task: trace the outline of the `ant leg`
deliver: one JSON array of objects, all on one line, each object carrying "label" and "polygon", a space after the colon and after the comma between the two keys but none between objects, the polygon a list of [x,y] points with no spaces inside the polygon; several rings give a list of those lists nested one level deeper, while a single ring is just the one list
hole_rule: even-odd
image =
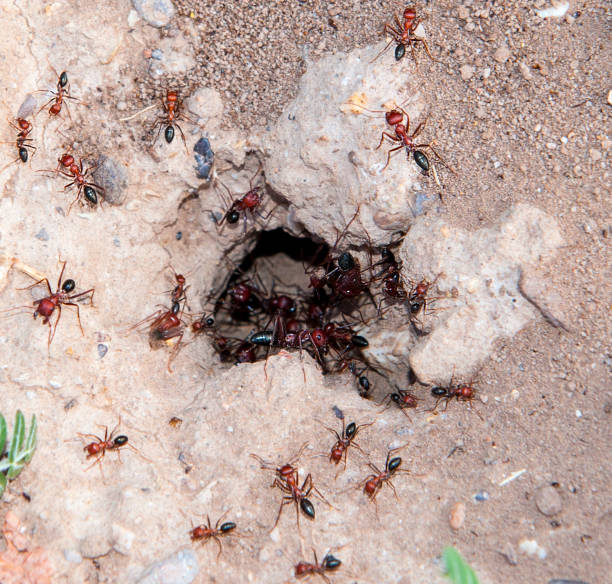
[{"label": "ant leg", "polygon": [[[417,127],[413,133],[412,132],[411,138],[414,138],[421,132],[425,125],[428,120],[429,116],[427,116]],[[420,146],[426,146],[424,145],[419,145],[414,147],[418,148]]]},{"label": "ant leg", "polygon": [[382,170],[384,171],[388,166],[390,164],[390,160],[392,153],[397,151],[403,148],[404,146],[402,145],[400,145],[396,147],[389,150],[388,152],[387,161],[385,165]]},{"label": "ant leg", "polygon": [[57,287],[56,287],[58,291],[60,290],[62,279],[66,264],[66,261],[64,261],[62,265],[62,268],[60,272],[57,284]]},{"label": "ant leg", "polygon": [[186,144],[186,140],[182,129],[181,128],[179,124],[175,123],[174,122],[174,126],[179,130],[187,155],[189,155],[189,151]]},{"label": "ant leg", "polygon": [[48,348],[50,348],[50,345],[54,337],[57,326],[61,317],[61,306],[59,303],[57,306],[58,312],[58,316],[57,318],[54,326],[53,327],[49,321],[49,329]]},{"label": "ant leg", "polygon": [[427,54],[430,58],[432,60],[435,62],[443,62],[438,59],[434,58],[431,53],[427,44],[426,40],[419,37],[413,37],[413,42],[421,42],[423,45]]},{"label": "ant leg", "polygon": [[[67,302],[63,303],[63,304],[76,307],[77,317],[77,318],[82,335],[84,336],[84,332],[82,326],[80,318],[80,312],[78,304],[71,302]],[[60,308],[59,304],[58,306],[58,310]]]},{"label": "ant leg", "polygon": [[219,548],[219,550],[217,554],[217,561],[221,555],[222,551],[222,545],[220,540],[218,536],[217,535],[213,535],[212,537],[216,542]]},{"label": "ant leg", "polygon": [[394,142],[400,142],[401,140],[399,137],[392,135],[385,131],[384,130],[381,134],[381,139],[378,146],[377,145],[376,149],[379,149],[382,145],[384,141],[385,136]]},{"label": "ant leg", "polygon": [[49,282],[47,278],[43,278],[43,279],[37,281],[31,285],[23,288],[15,288],[18,290],[26,290],[34,287],[38,285],[43,282],[45,282],[47,288],[50,296],[53,295]]},{"label": "ant leg", "polygon": [[395,488],[393,484],[389,478],[386,482],[387,484],[393,491],[396,499],[399,501],[399,497],[398,496]]}]

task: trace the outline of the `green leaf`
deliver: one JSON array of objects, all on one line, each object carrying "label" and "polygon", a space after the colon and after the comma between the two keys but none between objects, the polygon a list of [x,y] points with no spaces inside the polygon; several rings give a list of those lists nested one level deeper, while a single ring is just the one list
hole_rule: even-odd
[{"label": "green leaf", "polygon": [[21,449],[25,433],[25,419],[21,410],[17,410],[15,418],[15,423],[13,431],[13,436],[8,454],[9,463],[14,463],[17,459],[19,450]]},{"label": "green leaf", "polygon": [[443,558],[446,569],[446,576],[455,584],[478,584],[478,580],[476,575],[472,568],[467,563],[456,549],[452,547],[446,547],[443,551]]},{"label": "green leaf", "polygon": [[0,412],[0,458],[2,458],[4,451],[4,447],[6,442],[7,432],[7,425],[4,417]]},{"label": "green leaf", "polygon": [[6,488],[7,483],[7,479],[5,475],[1,473],[0,474],[0,500]]},{"label": "green leaf", "polygon": [[33,455],[36,448],[37,442],[37,422],[35,414],[32,416],[30,430],[28,437],[26,441],[24,453],[25,454],[24,461],[25,463],[29,463]]}]

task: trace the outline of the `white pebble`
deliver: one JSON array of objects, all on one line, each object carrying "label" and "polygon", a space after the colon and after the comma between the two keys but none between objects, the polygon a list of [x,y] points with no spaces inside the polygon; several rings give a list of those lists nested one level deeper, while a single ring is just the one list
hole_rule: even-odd
[{"label": "white pebble", "polygon": [[537,555],[538,558],[542,560],[546,558],[547,554],[546,550],[538,544],[536,540],[523,539],[519,544],[519,550],[529,555]]},{"label": "white pebble", "polygon": [[583,415],[581,411],[580,410],[576,410],[576,416],[577,418],[581,418]]},{"label": "white pebble", "polygon": [[569,2],[565,2],[560,4],[556,6],[552,6],[548,8],[540,10],[536,10],[537,15],[541,18],[546,18],[553,17],[560,18],[564,16],[569,8]]}]

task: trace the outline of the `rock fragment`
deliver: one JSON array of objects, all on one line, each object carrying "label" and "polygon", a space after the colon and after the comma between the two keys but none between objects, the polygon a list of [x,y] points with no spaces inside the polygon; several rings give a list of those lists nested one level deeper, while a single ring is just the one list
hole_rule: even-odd
[{"label": "rock fragment", "polygon": [[174,6],[170,0],[132,0],[132,4],[142,19],[150,25],[157,28],[167,26],[175,14],[175,10]]},{"label": "rock fragment", "polygon": [[154,563],[147,568],[141,577],[137,580],[137,584],[189,584],[194,581],[199,572],[199,568],[197,558],[194,551],[188,548],[184,548],[162,560]]},{"label": "rock fragment", "polygon": [[465,520],[466,514],[466,508],[464,503],[460,502],[456,502],[451,509],[449,517],[449,523],[451,528],[455,530],[459,530],[463,525]]},{"label": "rock fragment", "polygon": [[557,489],[549,485],[547,486],[543,486],[536,490],[535,501],[536,506],[541,513],[547,516],[554,516],[562,511],[562,501]]}]

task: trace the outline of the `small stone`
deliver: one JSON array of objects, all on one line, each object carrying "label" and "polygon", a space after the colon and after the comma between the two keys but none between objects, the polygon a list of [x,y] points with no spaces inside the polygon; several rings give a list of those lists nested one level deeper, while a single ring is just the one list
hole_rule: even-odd
[{"label": "small stone", "polygon": [[518,562],[516,553],[513,546],[508,542],[504,547],[504,549],[500,552],[506,559],[510,565],[517,565]]},{"label": "small stone", "polygon": [[133,9],[131,9],[129,13],[127,18],[127,22],[129,27],[133,27],[140,18],[138,15],[137,11]]},{"label": "small stone", "polygon": [[63,551],[64,558],[69,562],[77,564],[81,562],[82,562],[83,559],[81,555],[75,550],[69,549],[67,549]]},{"label": "small stone", "polygon": [[449,523],[452,529],[459,530],[463,525],[465,520],[466,512],[465,504],[461,502],[456,502],[451,509],[449,517]]},{"label": "small stone", "polygon": [[58,389],[62,387],[62,385],[60,382],[53,379],[52,379],[47,383],[54,389]]},{"label": "small stone", "polygon": [[553,516],[561,512],[562,508],[562,501],[557,489],[548,485],[539,488],[536,492],[535,499],[536,506],[541,513],[547,516]]},{"label": "small stone", "polygon": [[154,27],[160,28],[168,25],[170,21],[175,15],[175,8],[170,0],[132,0],[132,4],[142,19],[146,21],[150,25]]},{"label": "small stone", "polygon": [[562,579],[551,579],[553,580],[549,580],[548,584],[588,584],[587,582],[581,581]]},{"label": "small stone", "polygon": [[511,53],[509,49],[506,45],[501,45],[503,46],[498,47],[493,56],[496,61],[501,64],[505,63],[510,57]]},{"label": "small stone", "polygon": [[149,566],[137,581],[137,584],[191,584],[199,573],[199,568],[197,558],[194,551],[188,548],[184,548],[162,560]]},{"label": "small stone", "polygon": [[612,89],[608,91],[607,102],[609,105],[612,105]]},{"label": "small stone", "polygon": [[463,20],[467,20],[468,19],[470,15],[470,11],[468,7],[463,5],[458,7],[458,11],[457,13],[459,18]]},{"label": "small stone", "polygon": [[49,236],[45,228],[43,227],[36,235],[35,237],[40,240],[43,241],[47,241],[49,240]]},{"label": "small stone", "polygon": [[519,543],[519,550],[529,555],[537,555],[538,558],[542,560],[546,558],[547,554],[546,550],[538,544],[536,540],[531,540],[524,538]]},{"label": "small stone", "polygon": [[595,162],[601,160],[602,156],[602,154],[599,150],[592,148],[589,151],[591,159],[591,160]]},{"label": "small stone", "polygon": [[474,495],[474,500],[478,502],[482,502],[487,501],[490,497],[489,493],[484,490],[480,491]]},{"label": "small stone", "polygon": [[100,343],[97,346],[98,353],[101,360],[104,356],[105,356],[108,350],[108,349],[107,345]]},{"label": "small stone", "polygon": [[134,532],[118,524],[114,523],[112,526],[113,549],[119,553],[124,555],[128,555],[133,543],[135,536]]},{"label": "small stone", "polygon": [[155,59],[160,61],[163,60],[163,51],[160,49],[155,49],[151,51],[151,58]]},{"label": "small stone", "polygon": [[196,164],[196,173],[198,178],[203,179],[208,179],[211,171],[214,160],[214,154],[211,148],[209,140],[202,136],[194,146],[194,157]]},{"label": "small stone", "polygon": [[520,64],[519,62],[519,69],[521,74],[525,80],[529,81],[533,80],[533,76],[530,70],[530,69],[525,63],[521,62]]},{"label": "small stone", "polygon": [[470,65],[466,64],[465,64],[460,67],[460,74],[463,80],[467,81],[473,77],[474,73],[474,67]]},{"label": "small stone", "polygon": [[105,191],[103,197],[105,201],[112,205],[119,205],[123,204],[127,196],[128,178],[127,170],[124,165],[105,155],[101,155],[98,161],[99,166],[95,172],[96,183],[103,187]]}]

